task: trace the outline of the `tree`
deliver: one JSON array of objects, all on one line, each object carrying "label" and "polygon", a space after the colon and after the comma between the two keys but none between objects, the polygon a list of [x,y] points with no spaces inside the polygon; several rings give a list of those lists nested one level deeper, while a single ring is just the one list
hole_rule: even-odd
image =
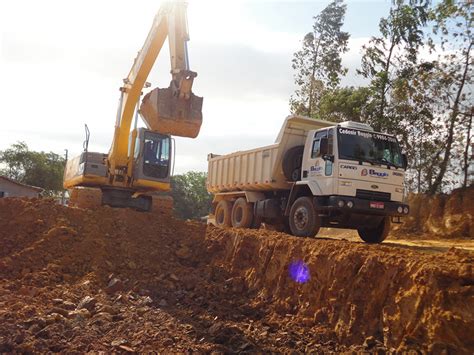
[{"label": "tree", "polygon": [[363,122],[374,115],[375,109],[373,103],[370,99],[372,95],[371,89],[366,87],[361,87],[357,88],[351,87],[345,87],[328,91],[322,96],[319,107],[319,117],[326,120],[340,122],[350,120],[350,121]]},{"label": "tree", "polygon": [[474,106],[470,113],[465,115],[466,119],[465,120],[467,129],[466,130],[466,142],[464,147],[463,158],[463,173],[464,177],[462,186],[465,188],[471,183],[470,178],[470,173],[469,169],[471,164],[472,152],[470,156],[469,151],[470,149],[473,150],[472,143],[472,121],[474,113]]},{"label": "tree", "polygon": [[428,2],[424,1],[411,1],[415,4],[405,4],[405,0],[395,0],[388,17],[380,20],[379,27],[381,36],[372,38],[367,46],[363,46],[362,66],[358,73],[371,80],[371,86],[374,92],[373,100],[378,108],[378,113],[371,123],[377,131],[392,131],[397,128],[397,122],[387,117],[387,94],[392,87],[393,83],[399,72],[416,63],[418,51],[423,42],[423,34],[421,27],[427,22],[428,16],[427,10]]},{"label": "tree", "polygon": [[47,153],[41,152],[30,151],[26,143],[22,142],[14,143],[10,148],[0,152],[0,163],[3,168],[0,168],[0,174],[22,183],[39,187],[45,189],[44,195],[52,196],[56,195],[63,189],[62,184],[65,161],[62,157],[52,152]]},{"label": "tree", "polygon": [[439,157],[441,153],[441,133],[442,123],[440,119],[443,108],[439,103],[436,85],[436,62],[424,62],[418,65],[408,68],[401,72],[393,83],[393,88],[390,94],[391,108],[391,116],[398,124],[398,132],[407,152],[409,164],[407,174],[408,189],[412,191],[425,192],[431,187],[433,174],[436,173],[439,163]]},{"label": "tree", "polygon": [[206,183],[207,174],[203,172],[195,172],[191,171],[181,175],[176,175],[171,178],[171,186],[172,188],[171,195],[174,201],[174,210],[177,216],[184,219],[198,218],[208,215],[211,205],[212,199],[212,195],[207,192]]},{"label": "tree", "polygon": [[[441,94],[438,98],[446,104],[445,127],[446,131],[443,155],[438,172],[431,187],[428,192],[432,195],[441,189],[443,180],[447,171],[455,141],[456,128],[460,123],[463,112],[472,110],[473,105],[469,88],[473,86],[472,51],[474,43],[473,23],[474,5],[470,2],[459,2],[452,0],[444,0],[433,9],[430,15],[435,24],[433,30],[434,35],[439,35],[440,47],[444,52],[438,60],[438,83]],[[437,46],[436,39],[431,38],[431,46],[436,50]],[[470,134],[470,125],[468,125],[468,134]]]},{"label": "tree", "polygon": [[342,0],[333,0],[318,16],[314,17],[313,31],[306,34],[303,40],[302,49],[294,53],[292,63],[292,67],[295,71],[294,77],[297,88],[294,95],[290,99],[290,108],[293,113],[306,115],[310,117],[315,116],[321,98],[325,90],[329,88],[333,89],[337,87],[340,81],[340,77],[346,74],[347,69],[342,66],[341,54],[348,50],[347,45],[349,37],[348,33],[341,30],[344,20],[346,10],[346,6]]}]

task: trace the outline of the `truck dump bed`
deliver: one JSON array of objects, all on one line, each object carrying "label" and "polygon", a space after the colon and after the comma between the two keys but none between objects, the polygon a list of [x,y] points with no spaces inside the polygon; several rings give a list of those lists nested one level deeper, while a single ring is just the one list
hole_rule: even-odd
[{"label": "truck dump bed", "polygon": [[296,146],[304,145],[308,131],[330,126],[334,126],[334,123],[300,116],[293,115],[286,118],[274,144],[250,150],[237,152],[226,155],[219,155],[209,154],[208,159],[208,175],[207,188],[209,192],[213,193],[237,191],[241,190],[252,191],[277,190],[287,189],[291,187],[291,183],[287,181],[283,172],[282,163],[285,152],[289,149]]}]

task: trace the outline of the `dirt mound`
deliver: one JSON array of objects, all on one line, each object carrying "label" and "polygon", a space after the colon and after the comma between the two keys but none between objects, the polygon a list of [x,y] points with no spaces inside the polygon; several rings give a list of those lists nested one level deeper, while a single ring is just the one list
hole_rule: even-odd
[{"label": "dirt mound", "polygon": [[474,187],[454,190],[450,195],[443,194],[431,196],[422,194],[409,194],[408,201],[411,209],[408,217],[404,219],[404,224],[397,226],[395,225],[391,234],[394,237],[406,238],[407,236],[433,238],[465,238],[474,239]]},{"label": "dirt mound", "polygon": [[[194,271],[196,264],[206,260],[204,244],[205,225],[194,223],[185,223],[160,214],[142,213],[122,209],[100,208],[93,211],[59,206],[48,200],[32,200],[0,199],[0,342],[0,351],[71,351],[104,350],[126,346],[143,350],[152,343],[153,348],[165,348],[174,345],[173,334],[179,334],[181,349],[206,350],[205,346],[186,336],[190,330],[160,309],[176,303],[184,290],[192,288],[200,280]],[[94,299],[85,308],[80,305],[86,296]],[[143,326],[148,322],[153,322],[147,327]]]},{"label": "dirt mound", "polygon": [[[474,346],[471,333],[474,326],[474,294],[473,255],[454,250],[433,256],[386,246],[371,246],[343,241],[300,239],[269,231],[219,230],[199,223],[174,220],[166,214],[146,213],[103,207],[93,210],[63,207],[46,200],[0,199],[0,352],[47,352],[123,351],[274,352],[384,351],[398,349],[443,350],[472,353]],[[289,268],[299,276],[289,276]]]}]

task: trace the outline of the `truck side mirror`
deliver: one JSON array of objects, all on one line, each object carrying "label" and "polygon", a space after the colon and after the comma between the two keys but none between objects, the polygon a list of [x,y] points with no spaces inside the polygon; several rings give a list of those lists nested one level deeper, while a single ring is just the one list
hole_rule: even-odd
[{"label": "truck side mirror", "polygon": [[322,137],[320,140],[320,155],[324,157],[324,156],[328,154],[328,138],[326,137]]},{"label": "truck side mirror", "polygon": [[405,169],[406,170],[408,165],[408,161],[407,156],[404,152],[402,155],[402,165],[403,169]]}]

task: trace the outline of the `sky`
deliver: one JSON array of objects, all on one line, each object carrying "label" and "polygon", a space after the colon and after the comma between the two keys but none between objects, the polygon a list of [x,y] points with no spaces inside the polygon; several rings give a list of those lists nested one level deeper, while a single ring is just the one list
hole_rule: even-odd
[{"label": "sky", "polygon": [[[91,133],[89,151],[108,152],[112,139],[120,87],[145,39],[160,4],[157,0],[126,1],[122,0],[81,1],[37,0],[0,1],[0,150],[7,148],[13,143],[24,140],[32,150],[64,153],[67,148],[70,157],[80,154],[85,137],[84,124],[88,125]],[[312,29],[313,19],[330,1],[251,0],[189,0],[188,19],[190,32],[189,53],[191,69],[199,74],[193,85],[193,93],[204,97],[203,112],[203,124],[198,139],[176,137],[175,175],[191,170],[207,171],[207,154],[224,154],[239,150],[249,149],[273,143],[284,119],[289,113],[288,100],[295,89],[291,64],[292,54],[300,48],[302,37]],[[347,10],[344,30],[350,32],[349,52],[343,55],[343,63],[349,70],[347,77],[342,80],[343,85],[361,85],[366,82],[354,72],[360,66],[361,48],[373,35],[378,35],[378,23],[380,18],[387,15],[391,0],[347,0]],[[165,45],[148,79],[154,87],[167,87],[170,82],[168,49]]]}]

